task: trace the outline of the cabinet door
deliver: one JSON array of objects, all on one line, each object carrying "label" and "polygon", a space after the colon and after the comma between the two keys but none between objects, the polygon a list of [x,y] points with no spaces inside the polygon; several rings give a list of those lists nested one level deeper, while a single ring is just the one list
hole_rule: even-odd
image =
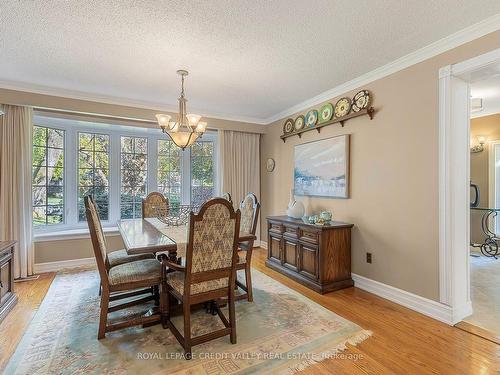
[{"label": "cabinet door", "polygon": [[9,256],[6,260],[4,256],[0,263],[0,305],[2,305],[5,299],[10,296],[12,286],[11,285],[11,262],[10,264],[12,258]]},{"label": "cabinet door", "polygon": [[281,250],[280,252],[281,244],[281,237],[270,234],[269,233],[268,253],[268,257],[269,259],[277,262],[281,262]]},{"label": "cabinet door", "polygon": [[283,243],[283,265],[294,270],[297,270],[297,264],[298,256],[297,258],[298,245],[295,241],[288,239],[284,236]]},{"label": "cabinet door", "polygon": [[316,280],[319,278],[318,265],[318,247],[311,245],[301,244],[299,251],[300,267],[299,272],[303,275]]}]

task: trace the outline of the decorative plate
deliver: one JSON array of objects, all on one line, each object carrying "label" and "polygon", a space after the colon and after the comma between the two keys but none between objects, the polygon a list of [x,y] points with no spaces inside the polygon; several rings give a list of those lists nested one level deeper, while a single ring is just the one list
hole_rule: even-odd
[{"label": "decorative plate", "polygon": [[320,110],[319,113],[319,122],[320,124],[328,121],[333,117],[333,108],[332,104],[328,103],[324,105],[323,105]]},{"label": "decorative plate", "polygon": [[266,162],[266,169],[268,172],[272,172],[274,170],[275,166],[275,160],[271,158],[268,158]]},{"label": "decorative plate", "polygon": [[293,131],[294,127],[294,120],[290,118],[286,120],[283,127],[283,133],[286,134],[290,133]]},{"label": "decorative plate", "polygon": [[368,90],[361,90],[354,96],[353,101],[352,108],[353,112],[358,112],[362,110],[363,109],[367,108],[370,102],[370,94]]},{"label": "decorative plate", "polygon": [[335,112],[335,115],[337,118],[342,117],[346,115],[350,112],[351,106],[351,102],[350,98],[346,97],[344,97],[337,101],[334,112]]},{"label": "decorative plate", "polygon": [[295,120],[295,130],[302,130],[300,129],[304,128],[305,123],[305,119],[303,115],[299,115]]},{"label": "decorative plate", "polygon": [[316,124],[318,120],[318,111],[316,110],[311,110],[306,114],[305,118],[305,122],[308,127],[314,127]]}]

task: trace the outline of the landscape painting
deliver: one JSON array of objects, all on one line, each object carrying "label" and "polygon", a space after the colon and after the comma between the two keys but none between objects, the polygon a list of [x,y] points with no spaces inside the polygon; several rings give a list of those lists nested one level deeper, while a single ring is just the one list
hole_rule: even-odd
[{"label": "landscape painting", "polygon": [[339,198],[348,198],[349,192],[349,134],[312,142],[295,146],[294,191],[295,195]]}]

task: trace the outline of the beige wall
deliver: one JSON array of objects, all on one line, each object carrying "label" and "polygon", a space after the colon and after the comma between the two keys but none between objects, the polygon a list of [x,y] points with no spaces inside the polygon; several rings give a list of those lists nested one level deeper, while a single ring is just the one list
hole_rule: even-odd
[{"label": "beige wall", "polygon": [[[480,192],[480,207],[489,207],[488,196],[489,198],[489,148],[486,144],[484,151],[477,153],[471,153],[471,161],[470,176],[473,183],[478,185]],[[471,120],[471,136],[474,140],[478,136],[484,136],[490,141],[500,140],[500,114],[493,115],[476,118]],[[481,243],[485,239],[481,229],[481,221],[482,213],[477,211],[471,210],[471,240],[476,243]]]},{"label": "beige wall", "polygon": [[[59,240],[39,242],[35,242],[35,264],[63,261],[93,257],[94,255],[91,242],[90,238],[73,239],[69,240]],[[123,242],[119,235],[106,235],[108,252],[125,248],[124,247]]]},{"label": "beige wall", "polygon": [[[439,299],[438,249],[438,71],[440,67],[458,62],[500,47],[500,32],[496,32],[362,87],[370,90],[374,95],[375,118],[371,121],[366,117],[351,119],[343,129],[338,125],[325,128],[320,133],[314,132],[305,133],[302,138],[291,137],[284,144],[281,139],[283,120],[273,123],[263,137],[261,159],[262,163],[261,172],[262,217],[285,213],[292,181],[294,158],[294,145],[347,133],[351,135],[351,199],[309,199],[314,210],[328,209],[333,211],[335,219],[355,223],[352,233],[352,272],[434,300]],[[276,169],[270,173],[265,170],[266,158],[275,158]],[[366,263],[364,254],[369,250],[373,255],[373,264]],[[266,228],[263,224],[262,237],[267,239]],[[351,97],[357,90],[345,94]]]},{"label": "beige wall", "polygon": [[[5,104],[24,105],[78,112],[139,119],[144,120],[149,120],[155,122],[155,114],[162,111],[159,109],[148,109],[133,107],[109,104],[59,97],[5,89],[0,88],[0,103]],[[219,129],[243,131],[248,132],[261,133],[265,132],[265,126],[251,123],[217,119],[213,118],[206,118],[210,129]],[[157,127],[153,124],[143,124],[143,126],[152,127]]]}]

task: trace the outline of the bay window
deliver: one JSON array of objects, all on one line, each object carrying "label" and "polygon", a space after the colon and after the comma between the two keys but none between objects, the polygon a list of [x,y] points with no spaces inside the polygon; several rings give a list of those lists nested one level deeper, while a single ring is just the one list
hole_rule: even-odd
[{"label": "bay window", "polygon": [[92,195],[97,205],[103,226],[115,226],[117,220],[142,217],[142,200],[150,191],[161,191],[172,204],[200,204],[207,199],[218,195],[217,183],[216,148],[217,137],[215,132],[208,132],[191,147],[183,151],[157,129],[87,122],[70,119],[45,117],[36,113],[34,121],[33,137],[32,176],[33,222],[35,233],[60,231],[87,227],[83,200],[85,196]]}]

